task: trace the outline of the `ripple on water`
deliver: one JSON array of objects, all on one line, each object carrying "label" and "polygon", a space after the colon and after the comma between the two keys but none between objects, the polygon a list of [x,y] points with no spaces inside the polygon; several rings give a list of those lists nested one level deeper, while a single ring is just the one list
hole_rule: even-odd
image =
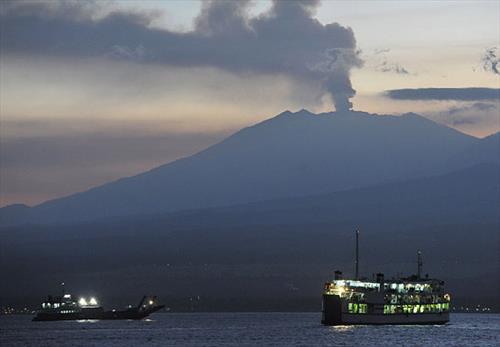
[{"label": "ripple on water", "polygon": [[0,343],[1,347],[14,346],[235,346],[264,346],[268,345],[277,346],[417,346],[430,345],[434,347],[443,346],[500,346],[500,314],[452,314],[450,324],[442,326],[348,326],[326,327],[319,324],[320,317],[318,313],[170,313],[166,314],[156,314],[144,321],[81,321],[59,322],[31,322],[30,316],[0,316]]}]

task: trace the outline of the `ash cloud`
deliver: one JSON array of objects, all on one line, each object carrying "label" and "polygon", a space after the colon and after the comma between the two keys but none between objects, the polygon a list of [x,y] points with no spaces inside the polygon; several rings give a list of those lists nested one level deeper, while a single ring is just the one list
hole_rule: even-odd
[{"label": "ash cloud", "polygon": [[273,5],[268,12],[257,17],[249,17],[247,11],[250,1],[231,1],[220,0],[204,2],[193,31],[185,33],[150,28],[155,15],[119,12],[111,13],[101,18],[96,17],[98,3],[90,5],[79,2],[3,2],[0,13],[2,37],[0,44],[2,54],[39,54],[60,57],[102,57],[109,59],[129,60],[147,64],[157,64],[186,67],[197,66],[213,67],[239,74],[253,73],[258,74],[279,74],[289,76],[300,82],[320,83],[324,92],[330,94],[337,110],[342,111],[350,109],[352,105],[349,99],[356,94],[350,80],[350,69],[362,66],[353,31],[336,23],[324,25],[312,17],[319,2],[312,0],[290,1],[273,1]]},{"label": "ash cloud", "polygon": [[490,113],[498,113],[498,108],[497,104],[480,102],[476,102],[468,105],[465,105],[452,107],[445,111],[440,113],[443,119],[444,119],[445,123],[453,126],[466,125],[478,124],[484,121],[484,117]]},{"label": "ash cloud", "polygon": [[407,69],[398,63],[390,61],[387,56],[391,49],[384,48],[386,49],[375,49],[373,54],[378,60],[375,66],[375,70],[380,72],[389,73],[394,73],[404,75],[409,75],[410,73]]},{"label": "ash cloud", "polygon": [[410,73],[407,69],[400,65],[396,63],[391,63],[387,60],[383,60],[377,67],[376,70],[382,72],[390,72],[398,74],[408,75]]},{"label": "ash cloud", "polygon": [[476,111],[489,111],[495,109],[496,109],[496,105],[492,103],[489,103],[477,102],[470,105],[459,107],[453,107],[448,110],[448,114],[452,115],[455,114],[463,112]]},{"label": "ash cloud", "polygon": [[481,61],[482,67],[484,71],[488,71],[498,75],[499,74],[500,74],[499,70],[500,58],[498,54],[498,47],[493,47],[486,49],[481,59]]}]

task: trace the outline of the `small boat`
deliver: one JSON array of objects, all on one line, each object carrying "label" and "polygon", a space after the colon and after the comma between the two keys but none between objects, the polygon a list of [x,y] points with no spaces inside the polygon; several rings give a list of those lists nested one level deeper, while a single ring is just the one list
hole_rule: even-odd
[{"label": "small boat", "polygon": [[42,308],[33,319],[33,321],[48,321],[71,320],[117,320],[121,319],[134,320],[138,320],[143,319],[153,313],[165,307],[164,305],[158,305],[156,296],[144,296],[137,306],[130,306],[124,310],[112,310],[106,311],[100,306],[95,298],[81,298],[77,301],[69,294],[66,293],[61,296],[48,296],[46,301],[41,304]]}]

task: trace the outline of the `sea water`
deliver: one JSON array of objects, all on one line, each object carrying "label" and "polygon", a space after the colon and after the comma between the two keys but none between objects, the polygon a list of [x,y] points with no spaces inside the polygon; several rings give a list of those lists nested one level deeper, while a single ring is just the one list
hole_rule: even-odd
[{"label": "sea water", "polygon": [[329,327],[320,325],[320,313],[156,313],[146,320],[138,321],[81,321],[31,322],[31,316],[0,316],[0,346],[194,346],[434,346],[500,346],[500,314],[451,314],[450,323],[442,326],[347,326]]}]

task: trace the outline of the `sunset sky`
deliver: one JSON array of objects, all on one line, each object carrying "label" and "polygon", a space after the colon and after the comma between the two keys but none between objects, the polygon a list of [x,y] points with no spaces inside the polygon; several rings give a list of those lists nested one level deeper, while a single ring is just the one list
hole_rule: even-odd
[{"label": "sunset sky", "polygon": [[[356,94],[351,100],[354,109],[381,114],[398,114],[414,112],[473,136],[484,137],[500,130],[499,92],[493,97],[478,92],[467,99],[455,93],[443,98],[428,90],[412,98],[390,97],[385,91],[410,88],[500,88],[498,60],[500,43],[500,1],[354,1],[292,2],[276,5],[268,1],[202,3],[198,1],[171,1],[23,2],[1,2],[0,7],[0,206],[16,203],[36,204],[49,199],[66,195],[126,176],[132,175],[196,152],[242,128],[273,116],[287,109],[294,111],[304,108],[314,112],[334,111],[332,97],[348,95],[349,79]],[[336,65],[326,70],[318,58],[331,42]],[[318,49],[309,61],[310,46]],[[288,34],[294,44],[286,45]],[[340,24],[325,29],[330,22]],[[337,79],[348,79],[337,86]],[[171,47],[160,47],[163,41]]]}]

